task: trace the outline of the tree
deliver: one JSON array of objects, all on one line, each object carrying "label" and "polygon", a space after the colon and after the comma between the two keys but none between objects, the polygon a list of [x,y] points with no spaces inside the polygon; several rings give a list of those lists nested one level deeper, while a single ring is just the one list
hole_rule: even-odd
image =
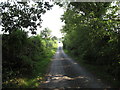
[{"label": "tree", "polygon": [[41,31],[41,37],[43,38],[50,39],[51,37],[51,30],[47,28],[45,28],[45,29]]},{"label": "tree", "polygon": [[0,4],[0,8],[1,12],[2,22],[1,24],[3,28],[2,27],[2,31],[6,32],[10,32],[8,33],[10,34],[14,31],[18,29],[27,28],[29,28],[32,32],[32,34],[35,34],[35,30],[37,29],[37,26],[40,26],[42,21],[41,16],[41,14],[43,14],[47,11],[45,10],[50,10],[52,6],[51,4],[50,6],[48,2],[37,2],[31,5],[29,4],[31,3],[25,2],[19,2],[13,1],[15,2],[6,1],[8,2],[1,2]]},{"label": "tree", "polygon": [[[87,2],[88,3],[80,2],[70,2],[67,9],[62,18],[62,22],[63,20],[65,23],[65,25],[61,31],[64,33],[65,33],[65,35],[63,43],[64,48],[68,49],[71,54],[75,56],[80,58],[83,62],[92,65],[101,65],[105,66],[105,70],[114,77],[118,79],[120,79],[118,76],[120,75],[118,68],[120,68],[120,63],[119,65],[120,59],[119,61],[120,48],[118,47],[120,43],[119,42],[119,30],[118,28],[120,23],[119,20],[117,12],[119,9],[117,5],[116,6],[112,6],[110,2]],[[111,13],[110,11],[111,9]]]}]

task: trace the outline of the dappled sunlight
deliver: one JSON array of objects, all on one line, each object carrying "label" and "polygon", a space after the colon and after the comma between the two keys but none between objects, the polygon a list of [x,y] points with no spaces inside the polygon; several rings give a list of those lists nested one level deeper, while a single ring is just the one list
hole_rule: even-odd
[{"label": "dappled sunlight", "polygon": [[74,88],[89,87],[94,87],[98,88],[103,86],[104,88],[104,85],[102,84],[100,79],[96,79],[90,74],[86,72],[86,70],[79,66],[77,62],[75,62],[65,54],[62,48],[62,47],[59,46],[57,51],[53,59],[52,58],[52,62],[49,73],[46,74],[46,79],[43,83],[43,87],[46,86],[44,87],[51,88],[60,88],[58,87],[62,88],[60,87],[66,88],[64,87],[70,88]]},{"label": "dappled sunlight", "polygon": [[2,83],[4,84],[5,84],[5,85],[9,83],[11,86],[16,86],[14,85],[20,86],[24,86],[22,85],[27,86],[29,84],[25,81],[27,80],[23,78],[13,78],[15,79],[11,79]]},{"label": "dappled sunlight", "polygon": [[[38,0],[41,2],[35,2],[35,0],[28,0],[25,2],[18,2],[14,0],[2,0],[0,3],[0,30],[2,38],[0,41],[0,45],[2,42],[2,48],[0,48],[2,54],[1,56],[2,64],[2,68],[0,68],[2,72],[2,76],[0,76],[2,79],[2,88],[33,88],[38,87],[44,83],[46,88],[53,87],[67,87],[72,88],[70,87],[85,88],[99,88],[108,87],[109,83],[113,87],[118,87],[119,82],[120,78],[120,46],[119,48],[120,42],[120,10],[119,5],[120,7],[120,2],[116,0],[117,1],[105,2],[98,2],[95,0],[95,2],[76,2],[77,0],[74,2],[67,0],[63,0],[67,2],[57,2],[54,0]],[[25,0],[18,0],[23,1]]]},{"label": "dappled sunlight", "polygon": [[[49,74],[45,76],[47,76],[47,81],[43,82],[46,83],[52,82],[56,83],[67,80],[72,80],[81,79],[85,79],[87,77],[83,76],[72,77],[65,75],[60,75],[62,74],[53,75]],[[88,82],[88,80],[85,80],[85,82]]]},{"label": "dappled sunlight", "polygon": [[4,82],[2,83],[5,85],[9,84],[10,86],[8,87],[16,87],[14,86],[19,87],[29,87],[27,88],[32,87],[38,87],[40,82],[43,82],[43,77],[39,76],[37,76],[37,77],[29,79],[30,78],[14,78]]}]

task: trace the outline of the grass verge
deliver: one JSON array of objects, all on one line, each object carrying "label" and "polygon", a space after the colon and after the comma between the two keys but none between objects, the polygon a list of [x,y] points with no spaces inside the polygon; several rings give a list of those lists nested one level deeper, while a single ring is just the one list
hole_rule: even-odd
[{"label": "grass verge", "polygon": [[48,55],[36,63],[35,64],[35,68],[36,68],[33,73],[33,74],[25,76],[26,77],[17,77],[9,80],[5,82],[3,82],[4,86],[4,87],[11,88],[38,88],[43,81],[45,76],[45,74],[49,64],[51,61],[52,56],[55,54],[57,48],[54,48],[46,54]]}]

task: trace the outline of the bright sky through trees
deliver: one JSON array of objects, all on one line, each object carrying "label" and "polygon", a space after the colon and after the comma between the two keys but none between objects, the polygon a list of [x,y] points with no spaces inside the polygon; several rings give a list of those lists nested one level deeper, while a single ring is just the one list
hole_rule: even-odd
[{"label": "bright sky through trees", "polygon": [[[62,35],[60,31],[60,30],[64,24],[61,20],[60,18],[62,17],[60,16],[64,14],[64,9],[58,6],[59,5],[54,5],[52,8],[52,10],[48,10],[43,16],[42,14],[42,20],[43,20],[42,24],[42,28],[37,28],[38,30],[37,29],[37,34],[39,34],[41,30],[43,30],[45,28],[50,28],[48,29],[52,30],[52,34],[53,36],[57,36],[58,38],[62,37]],[[2,27],[0,25],[0,33],[2,33],[1,30]],[[31,32],[27,35],[31,36],[32,35]],[[29,31],[28,29],[27,31]]]},{"label": "bright sky through trees", "polygon": [[63,35],[60,33],[60,29],[63,27],[61,26],[65,24],[60,20],[61,16],[62,14],[63,16],[64,11],[62,7],[61,9],[58,5],[54,5],[52,8],[52,10],[48,11],[42,16],[43,22],[42,21],[42,26],[41,30],[47,27],[51,30],[52,30],[52,35],[57,36],[59,38]]}]

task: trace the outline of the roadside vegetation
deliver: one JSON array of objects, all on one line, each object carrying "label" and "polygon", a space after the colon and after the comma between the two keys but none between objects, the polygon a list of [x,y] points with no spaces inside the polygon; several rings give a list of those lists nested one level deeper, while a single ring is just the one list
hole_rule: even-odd
[{"label": "roadside vegetation", "polygon": [[[2,64],[3,68],[2,71],[3,87],[8,87],[6,88],[13,87],[37,87],[42,81],[48,65],[50,62],[50,60],[55,53],[56,52],[57,44],[57,39],[54,37],[44,37],[44,38],[41,36],[48,35],[48,32],[44,33],[44,35],[40,35],[28,37],[26,32],[18,30],[16,31],[10,35],[5,34],[3,35],[2,36],[2,46],[3,50],[2,55],[3,53],[3,59]],[[48,31],[47,28],[46,30]]]},{"label": "roadside vegetation", "polygon": [[[56,52],[57,44],[57,39],[55,36],[51,36],[51,29],[50,31],[47,27],[38,34],[36,32],[38,26],[42,27],[41,26],[42,21],[41,16],[42,13],[43,15],[46,11],[51,9],[52,5],[51,5],[47,2],[37,2],[32,4],[34,5],[30,5],[30,3],[23,2],[19,2],[13,1],[14,2],[7,1],[5,2],[1,2],[0,5],[0,13],[2,21],[1,23],[2,27],[3,34],[2,35],[2,87],[5,88],[33,88],[38,87],[43,80],[44,79],[44,75],[46,71],[47,67],[50,62],[50,60],[55,53]],[[30,36],[27,34],[31,32],[33,34]]]},{"label": "roadside vegetation", "polygon": [[[40,27],[42,22],[41,15],[45,13],[46,11],[51,9],[53,5],[50,5],[49,2],[33,2],[32,4],[28,2],[16,2],[16,0],[12,0],[12,4],[10,1],[2,2],[0,4],[0,15],[1,21],[0,26],[1,24],[3,33],[2,35],[2,84],[3,88],[32,88],[39,87],[40,83],[43,81],[45,72],[50,62],[50,60],[55,53],[57,46],[57,37],[51,36],[51,32],[47,27],[39,33],[39,36],[35,31]],[[63,48],[72,56],[82,65],[86,67],[93,73],[98,77],[99,77],[104,81],[106,81],[114,87],[119,87],[120,85],[120,28],[120,1],[115,1],[113,2],[71,2],[67,3],[63,2],[64,3],[55,3],[61,7],[65,5],[66,10],[64,14],[61,19],[65,24],[61,30],[64,35],[63,39]],[[31,31],[32,36],[27,36]]]},{"label": "roadside vegetation", "polygon": [[65,37],[63,39],[64,49],[65,49],[75,58],[77,58],[78,62],[82,65],[86,67],[93,73],[104,81],[106,81],[114,87],[119,87],[120,85],[120,81],[119,83],[120,77],[120,31],[120,19],[119,12],[120,8],[119,6],[120,2],[114,2],[114,4],[109,2],[90,2],[86,3],[82,2],[71,2],[70,4],[69,2],[67,9],[64,14],[62,18],[62,19],[65,23],[65,26],[60,30],[64,33]]}]

